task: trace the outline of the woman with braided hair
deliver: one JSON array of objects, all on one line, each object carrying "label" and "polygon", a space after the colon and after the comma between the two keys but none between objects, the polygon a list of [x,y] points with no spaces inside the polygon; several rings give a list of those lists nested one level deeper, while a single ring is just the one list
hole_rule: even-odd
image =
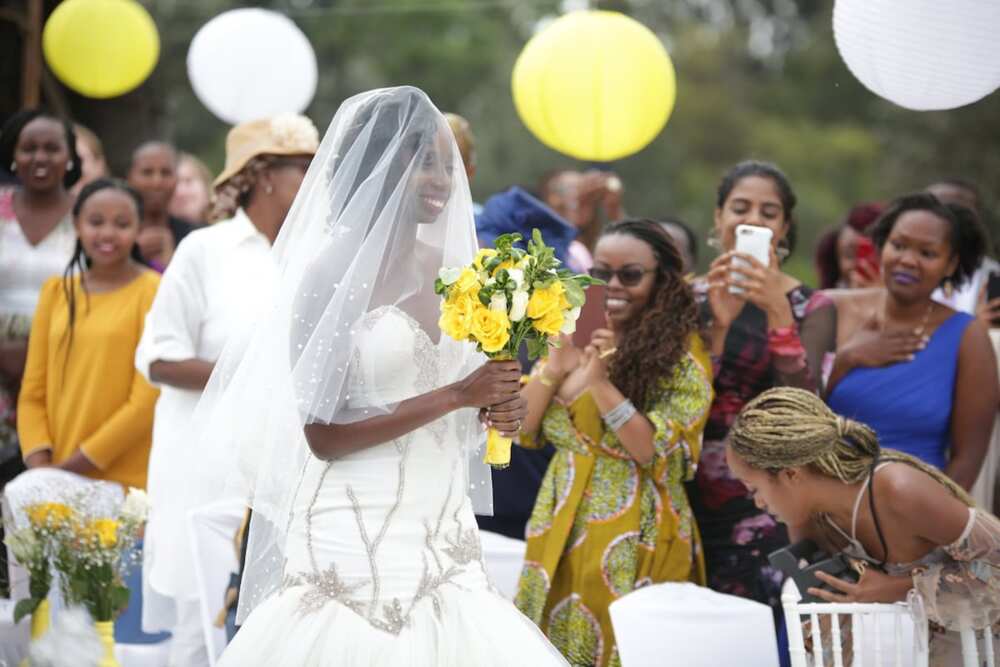
[{"label": "woman with braided hair", "polygon": [[521,446],[537,447],[549,442],[557,449],[547,471],[526,529],[527,549],[515,604],[542,629],[573,665],[620,665],[608,610],[609,603],[640,586],[669,581],[705,583],[697,529],[683,483],[692,480],[712,397],[710,361],[698,333],[697,307],[689,284],[684,280],[682,258],[661,225],[647,220],[630,220],[608,227],[596,246],[591,275],[607,282],[605,309],[608,327],[594,332],[591,344],[584,349],[575,348],[568,335],[535,369],[522,394],[528,402],[528,415],[522,427]]},{"label": "woman with braided hair", "polygon": [[881,449],[875,432],[864,424],[835,415],[815,394],[790,387],[766,391],[743,408],[731,432],[726,453],[730,468],[750,490],[758,507],[769,512],[788,526],[793,540],[811,539],[829,551],[840,551],[862,563],[859,583],[852,584],[821,573],[817,575],[834,590],[810,589],[810,593],[831,602],[894,602],[906,600],[911,590],[922,596],[932,627],[931,665],[961,664],[957,632],[961,627],[996,630],[1000,615],[1000,520],[975,506],[965,491],[941,471],[905,453]]}]

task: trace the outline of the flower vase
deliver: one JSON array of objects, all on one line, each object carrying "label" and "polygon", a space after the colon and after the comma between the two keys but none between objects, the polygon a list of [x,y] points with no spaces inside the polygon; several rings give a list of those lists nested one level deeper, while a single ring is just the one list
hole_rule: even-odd
[{"label": "flower vase", "polygon": [[49,599],[45,599],[40,602],[38,606],[32,614],[31,621],[31,641],[39,640],[48,630],[50,626],[51,614]]},{"label": "flower vase", "polygon": [[[33,642],[43,637],[49,629],[51,618],[51,609],[48,599],[44,599],[39,604],[31,616],[30,640]],[[29,667],[29,660],[26,658],[19,663],[19,667]]]},{"label": "flower vase", "polygon": [[121,667],[115,656],[114,621],[95,621],[95,627],[104,649],[104,656],[98,664],[98,667]]}]

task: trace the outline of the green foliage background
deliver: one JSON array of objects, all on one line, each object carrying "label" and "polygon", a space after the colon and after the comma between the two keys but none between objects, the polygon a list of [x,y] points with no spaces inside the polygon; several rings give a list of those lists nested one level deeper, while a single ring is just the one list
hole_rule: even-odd
[{"label": "green foliage background", "polygon": [[[679,215],[705,233],[711,226],[716,183],[727,166],[748,156],[775,161],[787,171],[799,195],[800,246],[788,265],[800,277],[813,282],[811,250],[820,231],[841,221],[852,202],[885,198],[924,186],[940,176],[965,176],[979,183],[991,208],[1000,174],[1000,92],[968,107],[948,112],[918,113],[901,109],[870,94],[853,78],[840,59],[832,37],[832,0],[618,0],[589,4],[623,11],[643,22],[664,40],[678,73],[678,102],[665,130],[644,152],[611,165],[624,179],[626,211],[641,216]],[[226,0],[156,0],[147,3],[159,26],[163,43],[162,60],[150,85],[162,96],[159,127],[182,147],[199,155],[215,169],[221,168],[226,127],[196,100],[186,78],[185,57],[191,38],[203,23],[222,10],[254,4],[288,13],[311,38],[321,66],[318,94],[307,112],[323,131],[342,100],[360,90],[408,83],[425,89],[440,108],[468,117],[477,138],[479,170],[472,191],[478,201],[514,183],[532,186],[545,171],[562,166],[586,167],[545,148],[528,133],[516,115],[510,93],[510,72],[517,55],[540,22],[586,4],[585,0],[287,0],[241,3]],[[702,265],[711,252],[702,247]]]}]

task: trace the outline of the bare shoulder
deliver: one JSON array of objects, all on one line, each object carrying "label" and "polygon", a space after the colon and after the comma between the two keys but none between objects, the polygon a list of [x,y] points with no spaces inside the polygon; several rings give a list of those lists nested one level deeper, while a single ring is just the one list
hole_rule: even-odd
[{"label": "bare shoulder", "polygon": [[952,503],[958,500],[943,484],[915,466],[900,462],[893,462],[878,470],[873,483],[876,501],[884,499],[881,505],[889,508],[890,512],[898,517],[909,516],[921,517],[931,507]]},{"label": "bare shoulder", "polygon": [[884,292],[883,288],[862,288],[860,289],[832,289],[824,290],[823,294],[832,301],[837,308],[846,312],[869,309],[880,302]]}]

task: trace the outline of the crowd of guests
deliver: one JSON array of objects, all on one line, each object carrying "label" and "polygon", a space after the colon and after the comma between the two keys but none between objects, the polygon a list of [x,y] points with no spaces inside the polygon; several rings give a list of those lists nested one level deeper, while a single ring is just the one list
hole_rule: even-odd
[{"label": "crowd of guests", "polygon": [[[623,181],[610,172],[553,170],[532,190],[514,186],[476,207],[477,232],[484,246],[506,232],[540,230],[565,265],[604,281],[597,305],[543,362],[526,365],[522,394],[529,408],[510,469],[494,473],[496,515],[479,519],[481,527],[527,541],[516,604],[574,665],[620,665],[607,606],[636,587],[663,582],[692,582],[772,606],[782,646],[781,593],[784,575],[769,564],[768,554],[806,536],[870,564],[858,584],[833,583],[827,599],[893,602],[921,592],[936,629],[935,664],[950,664],[957,609],[971,610],[977,629],[1000,621],[1000,525],[992,514],[1000,444],[991,445],[1000,401],[993,323],[1000,315],[1000,296],[989,289],[995,263],[978,190],[961,180],[945,180],[887,203],[861,203],[819,240],[815,253],[821,291],[782,270],[782,261],[797,248],[796,193],[788,177],[773,164],[746,160],[726,171],[711,202],[712,232],[703,243],[689,225],[671,216],[625,214]],[[172,633],[171,666],[208,665],[186,521],[189,511],[219,499],[218,477],[191,464],[194,410],[226,342],[245,334],[268,301],[274,270],[270,252],[320,141],[315,127],[303,116],[283,115],[238,125],[228,133],[225,168],[215,179],[200,161],[159,140],[136,147],[124,180],[111,177],[100,141],[91,131],[40,110],[13,115],[0,132],[0,164],[11,175],[0,196],[0,485],[29,468],[53,466],[89,477],[148,489],[152,508],[143,546],[143,628]],[[769,263],[736,251],[739,226],[767,227],[772,235]],[[464,118],[448,115],[470,181],[476,171],[475,140]],[[696,276],[700,244],[718,251],[705,274]]]}]

